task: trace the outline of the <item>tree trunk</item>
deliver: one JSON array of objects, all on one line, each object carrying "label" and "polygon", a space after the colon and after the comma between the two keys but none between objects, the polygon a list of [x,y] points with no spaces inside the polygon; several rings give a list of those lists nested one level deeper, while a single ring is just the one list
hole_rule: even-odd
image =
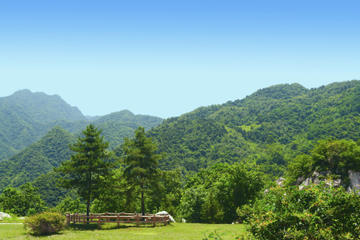
[{"label": "tree trunk", "polygon": [[90,207],[91,198],[92,188],[92,175],[90,171],[88,181],[88,191],[87,206],[87,224],[89,224]]},{"label": "tree trunk", "polygon": [[89,220],[90,208],[90,200],[88,197],[87,204],[87,224],[89,224]]},{"label": "tree trunk", "polygon": [[145,215],[145,211],[144,196],[144,192],[145,191],[141,190],[141,209],[143,217]]}]

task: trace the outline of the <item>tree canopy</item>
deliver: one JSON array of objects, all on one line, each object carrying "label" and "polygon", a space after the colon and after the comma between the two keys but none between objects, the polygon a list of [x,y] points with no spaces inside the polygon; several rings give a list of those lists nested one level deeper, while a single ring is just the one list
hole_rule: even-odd
[{"label": "tree canopy", "polygon": [[86,201],[87,207],[87,215],[89,216],[90,207],[91,201],[99,195],[103,187],[104,179],[110,175],[112,168],[112,162],[107,151],[108,143],[104,141],[103,137],[99,135],[102,132],[93,126],[95,125],[89,124],[83,132],[83,136],[81,136],[76,140],[78,141],[69,147],[74,153],[69,161],[62,162],[64,163],[56,170],[66,175],[62,179],[62,184],[65,188],[72,189],[76,189],[79,195]]},{"label": "tree canopy", "polygon": [[145,203],[144,196],[145,192],[150,190],[157,186],[158,170],[157,172],[158,162],[162,155],[156,154],[157,146],[152,141],[150,137],[146,137],[144,127],[139,127],[135,132],[134,138],[130,139],[126,138],[123,146],[124,158],[125,169],[124,170],[124,175],[128,181],[133,187],[134,192],[137,188],[141,195],[141,211],[144,216],[145,213]]}]

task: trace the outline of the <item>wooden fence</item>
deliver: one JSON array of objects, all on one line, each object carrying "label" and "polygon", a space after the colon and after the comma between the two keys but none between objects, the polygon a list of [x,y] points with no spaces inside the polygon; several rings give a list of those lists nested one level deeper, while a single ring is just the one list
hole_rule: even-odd
[{"label": "wooden fence", "polygon": [[[118,225],[121,223],[130,223],[138,225],[143,224],[151,224],[155,226],[160,223],[166,225],[170,222],[169,215],[163,215],[149,214],[143,215],[136,213],[94,213],[89,215],[89,223],[117,223]],[[88,223],[86,214],[74,213],[76,214],[66,214],[66,218],[67,224],[75,223]]]}]

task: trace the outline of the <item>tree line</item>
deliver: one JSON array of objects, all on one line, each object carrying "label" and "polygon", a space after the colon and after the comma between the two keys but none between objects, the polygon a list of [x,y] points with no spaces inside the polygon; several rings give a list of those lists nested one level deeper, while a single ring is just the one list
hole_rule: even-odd
[{"label": "tree line", "polygon": [[[146,136],[144,128],[138,127],[133,138],[126,138],[120,151],[115,152],[109,151],[100,130],[89,124],[75,143],[70,146],[73,152],[70,159],[56,168],[59,184],[68,189],[67,193],[54,209],[61,212],[120,212],[124,211],[144,213],[165,210],[179,219],[183,218],[190,222],[213,223],[230,223],[236,221],[247,223],[252,234],[259,239],[312,239],[311,236],[318,236],[313,239],[357,239],[360,235],[360,215],[359,206],[360,198],[349,179],[349,171],[360,172],[360,141],[346,140],[321,140],[306,154],[300,154],[287,164],[285,171],[285,186],[277,186],[274,181],[274,175],[268,174],[273,165],[264,157],[262,162],[248,160],[236,163],[216,163],[195,173],[185,173],[183,169],[159,170],[159,161],[164,157],[150,137]],[[40,196],[31,184],[26,184],[18,188],[7,188],[0,196],[0,209],[19,215],[29,215],[43,211],[46,207]],[[317,171],[320,175],[321,184],[298,187],[299,182],[311,176]],[[277,145],[266,154],[281,162],[281,155],[277,155]],[[331,181],[341,179],[340,186],[334,187]],[[348,187],[353,188],[356,192],[347,192]]]}]

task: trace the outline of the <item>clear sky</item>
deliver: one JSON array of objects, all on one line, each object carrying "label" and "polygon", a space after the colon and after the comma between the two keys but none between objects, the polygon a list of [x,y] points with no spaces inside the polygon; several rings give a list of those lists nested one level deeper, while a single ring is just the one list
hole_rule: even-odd
[{"label": "clear sky", "polygon": [[78,107],[85,115],[102,115],[127,108],[135,113],[156,115],[162,117],[176,116],[202,106],[221,103],[245,97],[257,90],[274,84],[298,82],[308,88],[316,87],[336,81],[360,79],[360,1],[332,0],[241,1],[211,0],[198,1],[194,0],[164,1],[149,0],[115,1],[99,0],[23,1],[0,1],[0,96],[7,96],[17,90],[26,88],[51,94],[58,94],[69,103]]}]

